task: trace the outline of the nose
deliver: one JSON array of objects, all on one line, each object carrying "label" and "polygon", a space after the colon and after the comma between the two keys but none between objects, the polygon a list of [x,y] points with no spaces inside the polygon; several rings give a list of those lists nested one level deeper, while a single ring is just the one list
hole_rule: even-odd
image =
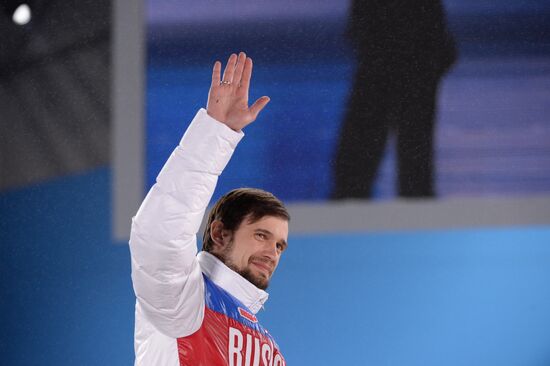
[{"label": "nose", "polygon": [[277,261],[280,255],[280,254],[277,248],[277,242],[275,241],[271,241],[267,246],[265,253],[269,258],[275,261]]}]

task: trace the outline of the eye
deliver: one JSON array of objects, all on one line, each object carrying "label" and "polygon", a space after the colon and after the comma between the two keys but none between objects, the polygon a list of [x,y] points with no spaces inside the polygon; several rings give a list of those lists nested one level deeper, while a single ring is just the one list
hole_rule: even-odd
[{"label": "eye", "polygon": [[282,252],[285,249],[283,244],[281,243],[277,243],[277,249]]},{"label": "eye", "polygon": [[267,236],[265,234],[261,233],[256,233],[256,237],[262,240],[263,240],[267,239]]}]

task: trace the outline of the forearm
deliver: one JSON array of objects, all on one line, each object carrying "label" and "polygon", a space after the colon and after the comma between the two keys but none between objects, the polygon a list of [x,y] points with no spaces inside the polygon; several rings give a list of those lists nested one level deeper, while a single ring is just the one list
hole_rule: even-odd
[{"label": "forearm", "polygon": [[133,220],[134,226],[140,231],[144,231],[160,240],[168,240],[197,234],[206,208],[212,196],[218,177],[227,164],[237,144],[243,136],[242,132],[238,133],[208,116],[205,110],[201,108],[178,145],[165,164],[158,176],[155,184],[145,199]]}]

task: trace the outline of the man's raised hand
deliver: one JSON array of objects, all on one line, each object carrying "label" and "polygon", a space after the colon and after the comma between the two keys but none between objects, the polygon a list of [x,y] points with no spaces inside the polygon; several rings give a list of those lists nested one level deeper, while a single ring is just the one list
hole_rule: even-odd
[{"label": "man's raised hand", "polygon": [[252,106],[248,107],[248,98],[250,82],[252,71],[252,59],[247,57],[245,53],[241,52],[238,56],[235,53],[230,56],[221,79],[221,62],[216,61],[213,68],[212,81],[208,97],[207,108],[207,112],[210,116],[226,125],[236,131],[239,131],[255,120],[262,109],[266,106],[270,99],[266,96],[259,98]]}]

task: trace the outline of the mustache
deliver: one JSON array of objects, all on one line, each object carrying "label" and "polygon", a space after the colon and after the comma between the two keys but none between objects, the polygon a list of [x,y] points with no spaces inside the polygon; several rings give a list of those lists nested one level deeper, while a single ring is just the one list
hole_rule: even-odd
[{"label": "mustache", "polygon": [[262,257],[254,256],[250,258],[250,262],[259,262],[268,266],[269,267],[271,272],[274,270],[275,266],[275,261],[270,258],[266,257]]}]

